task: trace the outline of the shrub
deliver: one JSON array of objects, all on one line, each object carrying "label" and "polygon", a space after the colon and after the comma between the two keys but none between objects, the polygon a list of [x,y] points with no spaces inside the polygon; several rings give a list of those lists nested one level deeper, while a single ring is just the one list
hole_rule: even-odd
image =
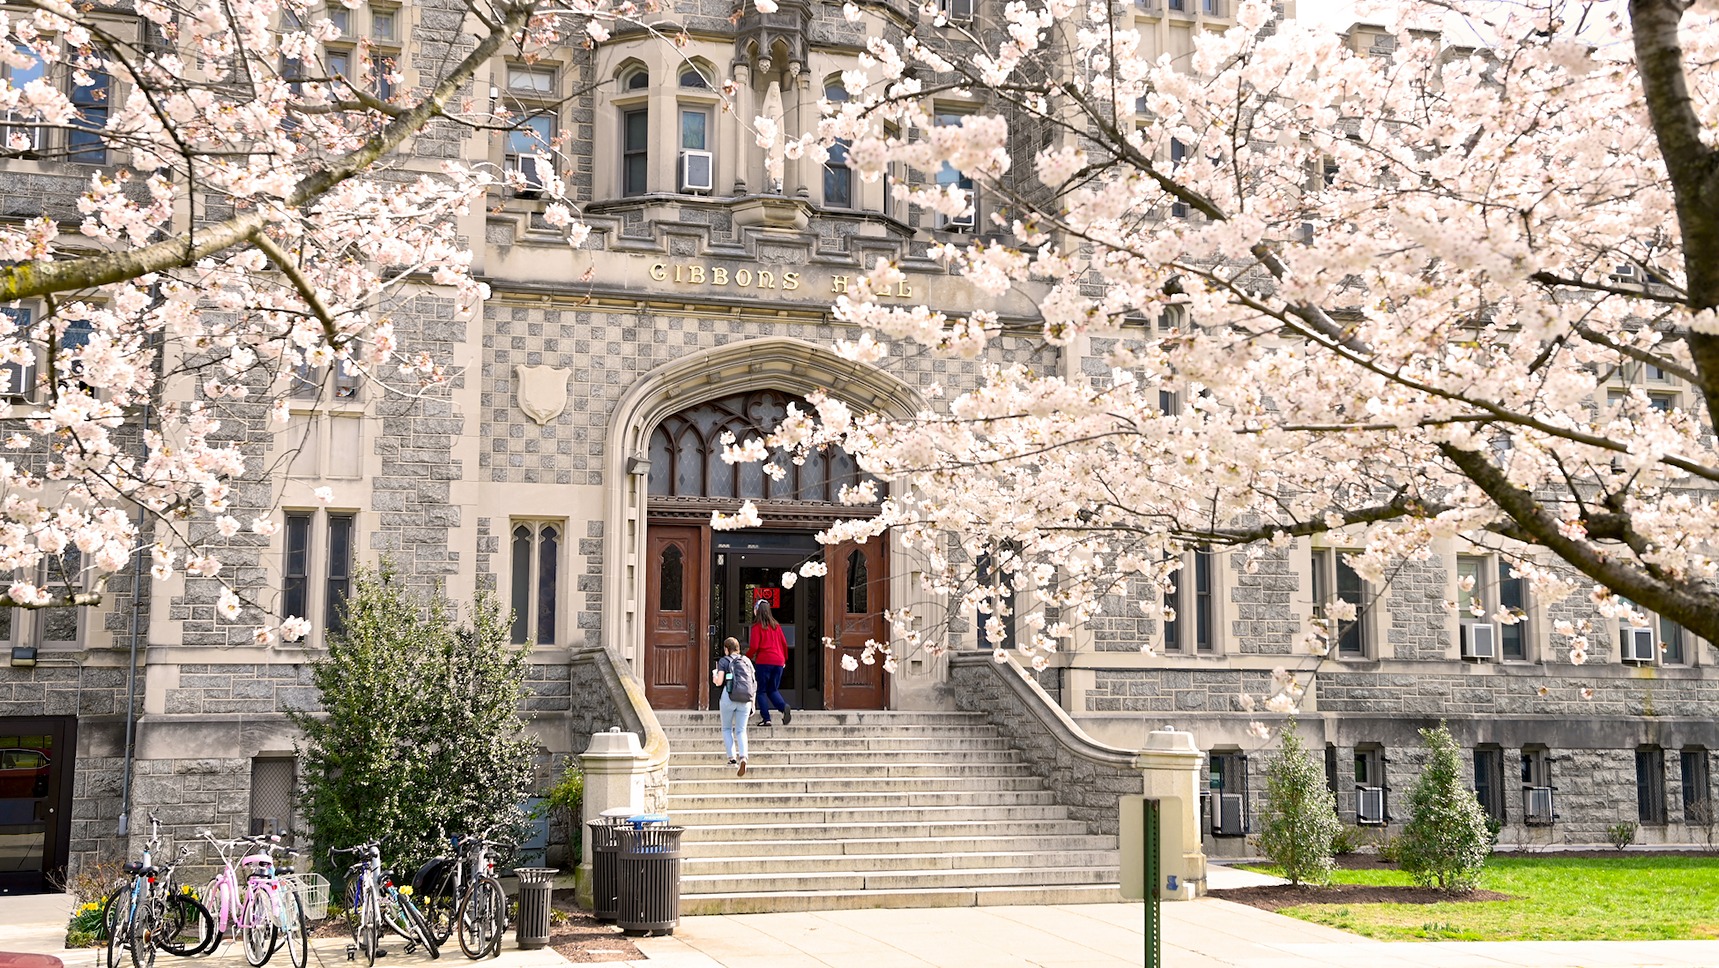
[{"label": "shrub", "polygon": [[1367,843],[1367,835],[1364,829],[1355,825],[1342,825],[1332,840],[1332,852],[1334,856],[1345,856],[1356,852]]},{"label": "shrub", "polygon": [[1638,829],[1638,824],[1634,822],[1622,821],[1607,827],[1608,840],[1615,848],[1622,850],[1634,842]]},{"label": "shrub", "polygon": [[1490,837],[1483,808],[1463,780],[1459,748],[1442,722],[1438,728],[1420,731],[1428,751],[1427,762],[1410,798],[1411,817],[1400,836],[1399,865],[1420,884],[1454,892],[1474,889],[1490,851]]},{"label": "shrub", "polygon": [[306,816],[317,844],[328,849],[380,838],[390,867],[408,871],[437,853],[451,833],[487,829],[502,837],[518,834],[524,818],[520,807],[532,778],[533,743],[525,734],[520,713],[528,650],[510,644],[510,621],[493,596],[480,592],[472,604],[470,625],[456,624],[454,604],[439,593],[423,597],[404,590],[385,563],[380,570],[360,569],[345,607],[344,632],[331,637],[329,652],[312,666],[323,715],[296,713],[293,720],[302,729]]},{"label": "shrub", "polygon": [[543,794],[536,812],[536,816],[549,818],[551,822],[561,826],[569,854],[569,866],[576,866],[580,857],[582,832],[581,819],[584,785],[584,779],[582,771],[575,760],[569,758],[558,780]]},{"label": "shrub", "polygon": [[1401,862],[1401,854],[1402,842],[1401,838],[1390,834],[1383,828],[1377,828],[1374,838],[1374,844],[1376,855],[1388,863],[1397,864]]},{"label": "shrub", "polygon": [[1333,841],[1343,828],[1336,814],[1334,797],[1326,785],[1323,769],[1306,751],[1297,732],[1292,727],[1284,731],[1282,745],[1266,766],[1267,788],[1260,839],[1261,848],[1293,884],[1328,882],[1333,868]]}]

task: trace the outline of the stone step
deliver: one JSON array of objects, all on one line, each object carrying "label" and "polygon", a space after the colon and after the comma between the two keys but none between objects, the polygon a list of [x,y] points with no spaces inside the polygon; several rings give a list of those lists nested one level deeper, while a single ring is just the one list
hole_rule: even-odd
[{"label": "stone step", "polygon": [[798,772],[784,779],[780,771],[771,770],[767,778],[738,777],[735,770],[724,766],[720,772],[711,769],[712,777],[696,779],[676,772],[670,798],[690,795],[803,794],[846,795],[871,793],[901,796],[923,791],[944,792],[953,790],[972,791],[1043,791],[1043,781],[1033,775],[995,776],[946,776],[833,778]]},{"label": "stone step", "polygon": [[709,858],[814,856],[925,853],[933,854],[967,850],[994,853],[1070,854],[1086,851],[1114,852],[1120,848],[1115,837],[1086,834],[1046,834],[952,837],[916,837],[795,839],[791,840],[769,839],[703,840],[682,838],[683,857]]},{"label": "stone step", "polygon": [[1114,903],[1123,901],[1118,884],[1113,883],[1036,887],[998,887],[900,890],[884,891],[816,891],[738,892],[682,896],[680,913],[685,916],[699,915],[820,911],[854,909],[886,909],[1020,905],[1042,906],[1089,903]]},{"label": "stone step", "polygon": [[[1012,752],[1006,742],[996,735],[968,737],[943,737],[931,734],[898,737],[854,735],[827,738],[802,735],[789,730],[777,732],[760,730],[748,733],[748,746],[751,753],[770,752],[805,752],[810,751],[839,752],[887,751],[952,753],[970,751]],[[677,755],[683,752],[722,752],[724,748],[720,735],[712,735],[670,744],[670,751]]]},{"label": "stone step", "polygon": [[[959,725],[983,725],[989,722],[986,714],[971,712],[859,710],[832,711],[795,709],[793,725],[864,726]],[[657,710],[655,714],[661,726],[707,725],[718,729],[721,715],[715,710]]]},{"label": "stone step", "polygon": [[731,807],[671,810],[674,823],[692,826],[756,823],[766,822],[779,832],[790,826],[810,827],[828,824],[861,823],[910,825],[943,823],[951,821],[1058,820],[1066,818],[1066,807],[1051,805],[1007,805],[887,806],[772,809],[768,816],[761,816],[757,811]]},{"label": "stone step", "polygon": [[[998,758],[992,762],[958,762],[928,761],[916,763],[895,762],[893,756],[889,762],[861,763],[834,761],[784,764],[772,761],[771,774],[779,782],[821,780],[836,782],[851,779],[893,779],[978,780],[1038,777],[1028,765],[1011,758]],[[700,756],[696,766],[683,765],[683,760],[692,760],[696,754],[677,754],[670,768],[670,775],[676,786],[710,780],[735,779],[735,769],[727,764],[724,756]]]},{"label": "stone step", "polygon": [[[774,819],[749,815],[742,819],[725,823],[704,822],[687,826],[682,838],[683,843],[704,842],[756,842],[778,837],[802,840],[855,840],[929,838],[951,838],[1019,836],[1085,836],[1089,831],[1085,822],[1069,819],[946,819],[934,821],[906,822],[898,819],[891,822],[857,821],[804,825],[790,829],[776,827]],[[680,815],[671,815],[671,823],[684,822]],[[761,826],[766,818],[771,824]]]},{"label": "stone step", "polygon": [[947,888],[1016,887],[1084,884],[1115,884],[1119,877],[1118,869],[1113,865],[1105,868],[1082,867],[1040,867],[948,870],[791,872],[696,875],[683,872],[681,879],[682,896],[754,891],[881,891]]},{"label": "stone step", "polygon": [[[888,725],[860,727],[805,724],[797,716],[792,725],[776,724],[769,727],[760,726],[755,720],[746,728],[749,739],[759,737],[824,738],[831,739],[864,738],[910,738],[914,737],[949,738],[995,738],[997,734],[993,727],[981,725]],[[714,740],[720,742],[721,734],[720,724],[714,722],[710,724],[664,726],[664,732],[673,748],[684,743],[698,743]]]},{"label": "stone step", "polygon": [[683,876],[707,876],[753,874],[791,874],[812,873],[1005,869],[1072,868],[1115,869],[1119,862],[1118,851],[1088,850],[1054,852],[1020,851],[1004,852],[958,849],[940,852],[854,854],[782,854],[775,851],[775,844],[760,844],[761,853],[756,856],[688,857],[683,860]]},{"label": "stone step", "polygon": [[836,793],[758,793],[670,794],[666,808],[673,815],[719,810],[770,811],[773,817],[792,811],[800,811],[897,807],[931,808],[940,807],[1006,807],[1055,805],[1054,794],[1044,790],[916,790]]},{"label": "stone step", "polygon": [[[951,756],[950,751],[927,749],[830,751],[821,749],[797,749],[761,748],[759,744],[749,742],[749,763],[767,758],[774,765],[786,767],[807,767],[820,768],[827,765],[838,765],[862,769],[875,769],[897,764],[922,763],[931,760],[957,761],[962,764],[979,766],[1020,765],[1021,759],[1008,749],[965,750]],[[719,746],[708,750],[673,750],[670,771],[671,783],[679,767],[726,765],[726,752]]]}]

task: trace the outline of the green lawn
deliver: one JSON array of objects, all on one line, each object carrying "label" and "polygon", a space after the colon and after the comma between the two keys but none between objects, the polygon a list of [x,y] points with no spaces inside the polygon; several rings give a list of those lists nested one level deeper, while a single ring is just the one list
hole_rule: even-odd
[{"label": "green lawn", "polygon": [[[1511,901],[1430,904],[1313,904],[1283,909],[1279,913],[1385,940],[1618,940],[1719,938],[1719,857],[1662,857],[1630,853],[1606,858],[1560,858],[1555,853],[1523,857],[1496,857],[1488,862],[1480,887],[1516,897]],[[1405,873],[1393,870],[1338,870],[1333,879],[1341,883],[1393,885],[1414,883]]]}]

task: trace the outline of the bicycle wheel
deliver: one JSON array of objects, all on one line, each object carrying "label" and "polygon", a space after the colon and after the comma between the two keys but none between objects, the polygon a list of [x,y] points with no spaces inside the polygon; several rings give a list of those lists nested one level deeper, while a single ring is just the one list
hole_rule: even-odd
[{"label": "bicycle wheel", "polygon": [[247,896],[240,921],[240,932],[243,939],[247,962],[254,968],[260,968],[267,963],[275,947],[276,926],[269,892],[262,888],[253,886]]},{"label": "bicycle wheel", "polygon": [[103,916],[107,927],[106,968],[120,968],[129,961],[128,949],[131,937],[131,923],[133,908],[132,887],[122,885],[110,898],[109,914]]},{"label": "bicycle wheel", "polygon": [[129,924],[129,946],[130,961],[133,968],[154,968],[157,942],[164,905],[160,898],[146,894],[136,900],[133,915]]},{"label": "bicycle wheel", "polygon": [[159,946],[169,954],[184,957],[200,954],[211,945],[214,935],[213,918],[205,907],[195,898],[185,894],[174,894],[168,898],[159,933]]},{"label": "bicycle wheel", "polygon": [[101,932],[99,936],[100,940],[107,941],[113,937],[115,922],[118,918],[119,912],[117,903],[121,896],[130,888],[123,884],[114,888],[106,897],[103,902],[103,912]]},{"label": "bicycle wheel", "polygon": [[372,891],[363,890],[358,907],[358,919],[354,924],[354,941],[357,948],[365,957],[367,968],[373,968],[379,947],[379,935],[381,930],[379,910]]},{"label": "bicycle wheel", "polygon": [[413,925],[414,939],[430,953],[430,962],[442,957],[442,947],[435,942],[435,935],[430,929],[430,922],[426,922],[423,912],[418,910],[418,904],[413,904],[410,898],[401,898],[401,909],[406,915],[406,920]]},{"label": "bicycle wheel", "polygon": [[289,886],[284,886],[280,898],[281,905],[280,924],[280,945],[286,948],[292,968],[305,968],[308,955],[308,932],[303,904],[297,890]]},{"label": "bicycle wheel", "polygon": [[475,881],[462,900],[456,919],[461,950],[469,959],[479,959],[498,952],[506,922],[506,898],[498,881],[489,876]]},{"label": "bicycle wheel", "polygon": [[444,882],[432,895],[422,898],[424,906],[423,912],[438,945],[445,945],[452,934],[455,915],[459,899],[451,893],[451,886]]}]

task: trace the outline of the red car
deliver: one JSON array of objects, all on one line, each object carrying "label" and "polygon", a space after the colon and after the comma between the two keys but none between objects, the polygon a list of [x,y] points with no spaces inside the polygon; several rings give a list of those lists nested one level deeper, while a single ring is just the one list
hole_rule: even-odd
[{"label": "red car", "polygon": [[[44,751],[33,749],[12,748],[0,750],[0,799],[40,798],[46,796],[48,790],[49,756]],[[0,961],[0,968],[5,964]]]}]

